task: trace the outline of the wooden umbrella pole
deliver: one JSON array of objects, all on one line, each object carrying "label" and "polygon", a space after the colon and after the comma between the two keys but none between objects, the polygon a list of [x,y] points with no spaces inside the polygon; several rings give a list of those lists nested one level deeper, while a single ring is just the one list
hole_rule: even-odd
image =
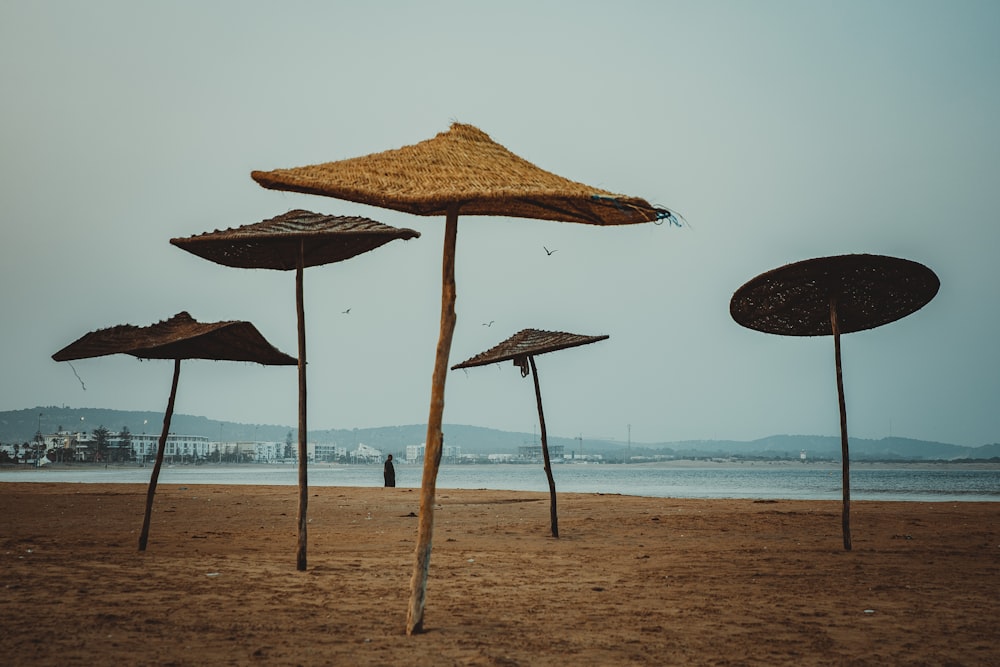
[{"label": "wooden umbrella pole", "polygon": [[456,321],[455,249],[457,233],[458,206],[450,206],[447,212],[442,265],[442,302],[439,337],[433,374],[421,490],[418,532],[414,566],[410,584],[411,591],[408,610],[406,631],[408,635],[421,632],[423,628],[423,618],[432,544],[434,509],[436,482],[443,446],[442,426],[446,378],[451,345]]},{"label": "wooden umbrella pole", "polygon": [[307,413],[306,366],[306,343],[303,286],[304,262],[304,241],[300,241],[300,250],[296,271],[296,301],[298,344],[298,391],[299,395],[298,414],[298,481],[299,491],[297,517],[298,531],[297,554],[297,570],[304,572],[307,568],[307,519],[308,497],[307,463]]},{"label": "wooden umbrella pole", "polygon": [[838,319],[836,297],[830,297],[830,318],[832,332],[834,339],[836,372],[840,417],[842,456],[842,484],[843,494],[842,527],[844,548],[849,551],[852,549],[850,528],[850,469],[846,406],[844,392],[841,353],[841,339]]},{"label": "wooden umbrella pole", "polygon": [[547,433],[543,410],[537,370],[533,355],[528,357],[534,384],[540,426],[541,440],[544,462],[544,469],[547,477],[550,494],[550,515],[552,536],[558,538],[557,500],[555,483],[552,471],[547,443]]},{"label": "wooden umbrella pole", "polygon": [[139,539],[138,550],[145,551],[147,546],[152,507],[159,474],[164,457],[166,440],[168,435],[174,407],[177,388],[178,384],[181,360],[179,358],[175,360],[171,387],[161,433],[158,444],[158,448],[147,492],[144,520]]}]

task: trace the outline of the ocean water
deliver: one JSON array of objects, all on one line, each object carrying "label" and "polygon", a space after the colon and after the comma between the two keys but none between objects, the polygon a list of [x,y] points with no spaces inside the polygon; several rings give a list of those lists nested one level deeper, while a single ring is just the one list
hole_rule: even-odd
[{"label": "ocean water", "polygon": [[[839,500],[842,496],[840,466],[805,464],[757,464],[616,465],[574,464],[552,466],[557,492],[572,492],[684,498],[810,499]],[[852,500],[935,501],[1000,501],[1000,466],[965,467],[946,464],[912,465],[852,464],[850,487]],[[548,492],[548,482],[541,465],[441,465],[437,482],[437,489],[486,489]],[[231,484],[298,485],[297,465],[251,465],[233,466],[208,464],[163,466],[158,482],[164,484]],[[0,470],[0,485],[4,482],[135,483],[148,484],[151,467],[108,468],[76,467],[59,469]],[[308,479],[310,487],[361,486],[382,486],[382,466],[320,464],[310,465]],[[402,464],[396,466],[397,487],[419,488],[422,467]]]}]

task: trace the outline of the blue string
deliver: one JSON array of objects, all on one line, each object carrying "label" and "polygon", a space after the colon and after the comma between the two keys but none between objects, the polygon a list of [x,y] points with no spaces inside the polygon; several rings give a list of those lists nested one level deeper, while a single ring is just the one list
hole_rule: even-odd
[{"label": "blue string", "polygon": [[[661,224],[664,220],[675,226],[680,227],[682,226],[677,217],[669,209],[655,208],[655,224]],[[591,195],[593,201],[609,202],[614,205],[617,210],[624,212],[628,211],[632,207],[628,207],[621,202],[617,197],[598,195]]]},{"label": "blue string", "polygon": [[682,227],[682,225],[678,218],[670,211],[666,209],[656,209],[656,219],[653,224],[661,224],[665,220],[673,226]]}]

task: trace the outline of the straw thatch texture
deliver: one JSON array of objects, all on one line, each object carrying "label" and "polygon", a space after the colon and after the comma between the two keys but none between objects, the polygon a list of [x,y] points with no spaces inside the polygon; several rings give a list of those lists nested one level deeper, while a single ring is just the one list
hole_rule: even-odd
[{"label": "straw thatch texture", "polygon": [[454,123],[448,131],[417,144],[360,157],[303,167],[252,172],[252,178],[265,188],[322,195],[425,216],[444,215],[449,208],[456,206],[460,215],[491,215],[532,218],[602,225],[630,224],[676,218],[669,210],[652,206],[643,199],[621,195],[568,180],[539,168],[496,143],[485,133],[470,125]]},{"label": "straw thatch texture", "polygon": [[527,357],[584,345],[608,339],[609,335],[588,336],[562,332],[555,332],[526,328],[490,349],[472,357],[462,363],[452,366],[452,370],[486,365],[513,359],[516,365],[521,365]]},{"label": "straw thatch texture", "polygon": [[304,268],[342,261],[377,248],[395,239],[408,239],[419,237],[419,233],[411,229],[392,227],[364,217],[324,215],[303,210],[292,210],[287,213],[261,222],[230,229],[170,240],[171,244],[214,262],[231,267],[295,270],[301,252]]},{"label": "straw thatch texture", "polygon": [[909,315],[927,304],[937,293],[940,283],[933,271],[921,264],[909,260],[877,255],[856,254],[811,259],[783,266],[757,276],[738,289],[731,299],[730,312],[736,322],[748,328],[768,333],[795,336],[831,335],[831,299],[835,300],[840,333],[847,333],[874,328]]},{"label": "straw thatch texture", "polygon": [[138,327],[126,324],[90,332],[53,355],[55,361],[67,361],[123,353],[146,359],[201,359],[255,362],[264,365],[297,365],[297,360],[273,347],[250,322],[240,321],[199,323],[186,312],[182,312],[169,319],[146,327]]}]

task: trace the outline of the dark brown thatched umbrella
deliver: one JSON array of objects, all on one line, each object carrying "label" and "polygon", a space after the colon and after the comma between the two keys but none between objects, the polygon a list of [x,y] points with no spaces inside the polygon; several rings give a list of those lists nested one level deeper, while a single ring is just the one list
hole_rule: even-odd
[{"label": "dark brown thatched umbrella", "polygon": [[410,229],[391,227],[363,217],[329,216],[302,210],[294,210],[271,219],[233,229],[202,234],[191,237],[170,239],[173,245],[220,264],[238,268],[258,268],[296,271],[296,297],[298,337],[299,399],[298,456],[299,478],[297,570],[305,570],[307,566],[307,507],[308,503],[306,389],[306,350],[303,293],[303,268],[342,261],[377,248],[393,240],[419,237],[419,233]]},{"label": "dark brown thatched umbrella", "polygon": [[842,520],[844,549],[851,550],[850,518],[849,454],[846,409],[842,373],[840,335],[877,327],[904,317],[922,308],[936,295],[940,285],[938,278],[929,268],[913,261],[879,255],[855,254],[812,259],[790,264],[759,275],[739,288],[731,299],[730,312],[736,322],[746,327],[768,333],[795,336],[833,335],[841,428],[843,501]]},{"label": "dark brown thatched umbrella", "polygon": [[589,336],[560,332],[553,332],[526,328],[490,349],[452,367],[452,370],[486,365],[511,360],[515,365],[520,367],[522,377],[527,376],[530,372],[533,376],[537,408],[539,417],[544,467],[550,491],[550,519],[552,536],[558,538],[557,502],[555,484],[551,466],[547,441],[547,435],[537,370],[534,357],[540,354],[584,345],[608,339],[608,335]]},{"label": "dark brown thatched umbrella", "polygon": [[143,524],[137,549],[144,551],[147,545],[152,505],[173,412],[182,358],[255,362],[264,365],[296,365],[296,359],[275,349],[250,322],[240,321],[198,323],[186,312],[181,312],[169,319],[147,327],[121,325],[88,333],[51,356],[55,361],[68,361],[124,353],[143,359],[174,359],[173,377],[155,462],[149,483]]},{"label": "dark brown thatched umbrella", "polygon": [[670,210],[654,207],[643,199],[616,194],[565,179],[540,169],[496,143],[485,133],[470,125],[454,123],[448,131],[414,145],[370,155],[305,167],[252,172],[253,179],[266,188],[322,195],[416,214],[446,216],[443,256],[441,324],[433,375],[426,445],[427,449],[422,477],[419,526],[407,622],[408,635],[422,630],[432,539],[435,490],[442,443],[441,427],[448,360],[455,323],[455,245],[458,215],[513,216],[600,225],[613,225],[678,220]]}]

